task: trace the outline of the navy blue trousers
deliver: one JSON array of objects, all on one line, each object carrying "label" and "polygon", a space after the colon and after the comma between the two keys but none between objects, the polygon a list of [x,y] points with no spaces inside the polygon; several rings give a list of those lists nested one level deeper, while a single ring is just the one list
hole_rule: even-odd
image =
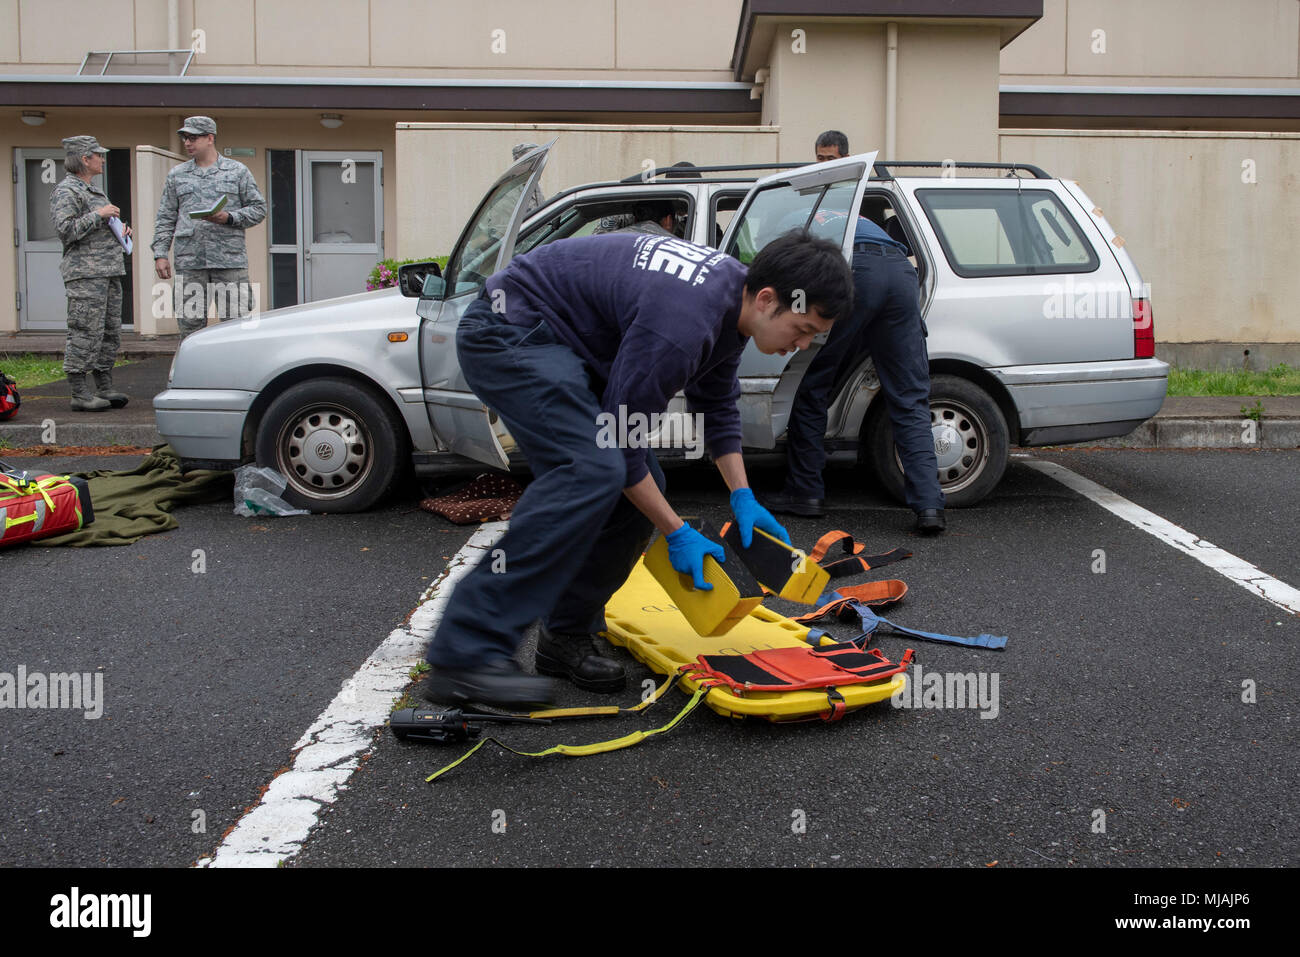
[{"label": "navy blue trousers", "polygon": [[810,364],[793,402],[787,433],[787,472],[784,493],[799,498],[824,498],[825,435],[832,388],[842,368],[864,350],[872,356],[904,470],[906,502],[915,511],[944,507],[944,497],[939,485],[929,409],[930,381],[924,328],[919,312],[917,273],[901,251],[879,244],[864,244],[875,252],[856,246],[853,258],[854,304],[851,315],[835,322],[826,342]]},{"label": "navy blue trousers", "polygon": [[[540,618],[554,632],[577,634],[604,630],[604,604],[627,578],[651,538],[653,524],[622,495],[627,472],[622,450],[597,445],[600,400],[591,385],[587,365],[542,322],[530,329],[506,324],[482,297],[469,307],[457,332],[458,359],[467,381],[478,397],[503,420],[535,475],[512,512],[507,532],[456,586],[426,656],[432,666],[462,669],[513,656],[530,626]],[[661,490],[666,487],[662,470],[650,451],[647,464]]]}]

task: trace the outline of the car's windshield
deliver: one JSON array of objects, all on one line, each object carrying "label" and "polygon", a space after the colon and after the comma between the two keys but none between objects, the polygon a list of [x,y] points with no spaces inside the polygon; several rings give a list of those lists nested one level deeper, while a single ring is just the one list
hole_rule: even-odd
[{"label": "car's windshield", "polygon": [[534,167],[528,167],[512,178],[500,182],[482,205],[466,236],[449,261],[446,273],[448,296],[453,297],[480,289],[495,269],[501,245],[509,228],[510,220],[521,199],[522,194]]}]

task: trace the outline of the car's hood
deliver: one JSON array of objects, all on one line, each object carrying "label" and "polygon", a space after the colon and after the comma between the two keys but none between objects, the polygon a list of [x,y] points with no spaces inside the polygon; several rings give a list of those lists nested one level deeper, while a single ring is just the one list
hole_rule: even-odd
[{"label": "car's hood", "polygon": [[[246,322],[250,323],[274,324],[283,321],[302,321],[307,319],[327,318],[340,310],[352,316],[375,309],[387,310],[390,315],[407,313],[413,316],[415,312],[415,301],[402,296],[398,288],[390,287],[351,295],[264,311]],[[202,330],[203,334],[228,327],[232,323],[224,323]]]},{"label": "car's hood", "polygon": [[327,300],[268,311],[244,320],[233,320],[206,327],[182,341],[173,368],[173,386],[180,388],[218,388],[256,391],[286,367],[317,362],[339,364],[362,370],[391,351],[385,335],[404,331],[411,337],[405,345],[413,346],[420,319],[416,313],[416,300],[405,297],[395,287]]}]

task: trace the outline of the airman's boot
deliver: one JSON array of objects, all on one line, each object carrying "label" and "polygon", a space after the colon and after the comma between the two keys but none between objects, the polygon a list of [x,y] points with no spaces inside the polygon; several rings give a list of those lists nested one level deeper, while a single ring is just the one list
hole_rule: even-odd
[{"label": "airman's boot", "polygon": [[111,403],[106,399],[98,397],[91,392],[87,383],[85,373],[68,373],[67,378],[71,388],[71,410],[76,411],[88,411],[95,412],[107,410],[111,407]]},{"label": "airman's boot", "polygon": [[566,678],[581,689],[598,693],[611,693],[624,689],[626,676],[623,666],[615,661],[604,657],[599,651],[599,636],[594,634],[574,635],[552,632],[544,626],[540,627],[535,663],[538,673]]},{"label": "airman's boot", "polygon": [[96,383],[96,396],[109,402],[113,408],[121,408],[127,405],[129,397],[125,394],[114,389],[111,370],[107,371],[94,371],[93,375]]}]

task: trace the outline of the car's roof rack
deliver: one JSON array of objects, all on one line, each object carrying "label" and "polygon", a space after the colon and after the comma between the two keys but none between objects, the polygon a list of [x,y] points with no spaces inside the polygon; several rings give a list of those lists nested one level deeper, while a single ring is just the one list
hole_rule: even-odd
[{"label": "car's roof rack", "polygon": [[634,174],[625,178],[619,182],[626,183],[645,182],[664,175],[670,179],[678,179],[686,181],[703,178],[696,174],[737,171],[795,169],[808,163],[774,163],[772,164],[744,164],[683,167],[679,166],[657,167],[653,170]]},{"label": "car's roof rack", "polygon": [[[621,183],[650,182],[662,176],[670,179],[687,181],[706,179],[699,174],[729,172],[793,169],[810,164],[806,163],[771,163],[767,164],[742,164],[682,167],[678,166],[660,167],[624,178]],[[873,167],[873,180],[891,180],[896,178],[890,167],[933,169],[976,169],[1003,170],[1016,173],[1025,172],[1039,179],[1052,179],[1050,175],[1040,168],[1030,164],[961,162],[945,161],[877,161]]]},{"label": "car's roof rack", "polygon": [[958,162],[945,160],[941,162],[931,161],[877,161],[874,165],[874,178],[887,179],[894,179],[895,175],[891,171],[891,167],[958,169],[995,169],[1018,173],[1024,171],[1039,179],[1053,179],[1050,175],[1040,168],[1031,164],[999,163]]}]

